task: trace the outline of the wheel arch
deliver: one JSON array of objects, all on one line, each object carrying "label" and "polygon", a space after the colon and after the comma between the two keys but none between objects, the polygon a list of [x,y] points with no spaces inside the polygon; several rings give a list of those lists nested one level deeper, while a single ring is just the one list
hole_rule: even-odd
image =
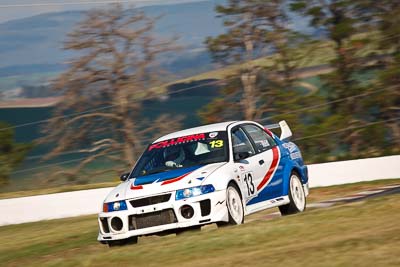
[{"label": "wheel arch", "polygon": [[232,184],[233,185],[238,189],[238,193],[239,193],[241,198],[243,199],[243,195],[242,190],[238,183],[239,182],[234,179],[230,179],[227,184],[226,187],[227,189],[228,187],[228,186]]},{"label": "wheel arch", "polygon": [[283,195],[288,195],[289,193],[289,183],[291,175],[294,172],[298,175],[303,185],[304,184],[308,182],[308,177],[307,168],[304,164],[304,166],[299,166],[297,162],[292,161],[288,161],[288,162],[284,168],[283,183]]}]

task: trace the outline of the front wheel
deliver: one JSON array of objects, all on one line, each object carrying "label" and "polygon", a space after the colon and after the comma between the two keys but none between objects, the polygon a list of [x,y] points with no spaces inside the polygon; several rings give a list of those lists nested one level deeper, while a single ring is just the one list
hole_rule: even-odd
[{"label": "front wheel", "polygon": [[282,216],[289,215],[304,211],[306,207],[306,199],[304,190],[303,185],[297,173],[292,173],[290,178],[289,185],[289,198],[290,202],[287,204],[279,207]]},{"label": "front wheel", "polygon": [[219,227],[227,225],[236,225],[243,224],[244,220],[244,211],[242,199],[238,189],[234,184],[229,184],[227,189],[226,190],[226,203],[228,211],[228,215],[229,219],[228,222],[218,222],[217,224]]}]

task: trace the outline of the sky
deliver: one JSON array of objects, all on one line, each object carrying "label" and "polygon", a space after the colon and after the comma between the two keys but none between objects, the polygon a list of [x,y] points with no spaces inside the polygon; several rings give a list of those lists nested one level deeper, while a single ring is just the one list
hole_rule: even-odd
[{"label": "sky", "polygon": [[204,0],[0,0],[0,23],[10,20],[19,19],[44,13],[55,12],[59,12],[71,10],[85,10],[96,7],[100,7],[108,4],[111,2],[121,2],[125,5],[130,6],[142,6],[166,4],[170,4],[192,2],[206,1]]}]

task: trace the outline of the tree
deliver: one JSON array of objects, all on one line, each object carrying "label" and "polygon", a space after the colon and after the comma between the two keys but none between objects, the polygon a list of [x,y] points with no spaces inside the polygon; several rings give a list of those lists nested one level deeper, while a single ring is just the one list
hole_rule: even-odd
[{"label": "tree", "polygon": [[75,168],[56,172],[55,175],[63,174],[73,179],[86,165],[99,158],[106,158],[117,163],[125,169],[131,167],[142,151],[144,141],[154,133],[160,135],[164,132],[173,130],[179,125],[179,118],[173,118],[163,115],[153,122],[145,121],[141,112],[142,102],[157,95],[158,86],[161,82],[159,78],[165,76],[159,66],[159,60],[162,55],[175,49],[171,40],[157,40],[152,33],[156,20],[135,9],[124,10],[121,5],[113,5],[110,9],[89,11],[87,16],[68,37],[64,49],[78,52],[79,56],[73,59],[69,64],[69,69],[59,76],[54,82],[54,89],[63,93],[63,100],[57,107],[54,115],[44,130],[45,136],[40,142],[56,144],[46,159],[54,157],[65,151],[77,150],[92,153]]},{"label": "tree", "polygon": [[31,145],[29,144],[16,143],[14,139],[14,132],[12,128],[7,123],[0,122],[0,163],[1,161],[0,168],[0,187],[1,187],[9,183],[9,177],[11,173],[18,165],[18,164],[22,162],[29,150],[31,149]]},{"label": "tree", "polygon": [[[221,96],[210,103],[200,113],[204,121],[213,122],[230,119],[258,120],[266,116],[277,116],[282,110],[295,108],[306,104],[314,99],[309,95],[302,95],[296,88],[296,77],[295,72],[307,59],[313,51],[311,45],[305,46],[306,42],[310,44],[310,40],[289,28],[290,21],[285,10],[285,1],[281,0],[268,1],[256,0],[249,1],[245,0],[229,0],[226,5],[219,5],[215,8],[219,16],[223,17],[227,32],[214,38],[208,38],[206,42],[215,62],[225,64],[235,64],[239,66],[237,71],[227,77],[221,92]],[[300,124],[299,113],[286,118],[296,129]],[[267,64],[261,64],[255,60],[270,53]],[[308,115],[302,113],[303,118]]]},{"label": "tree", "polygon": [[400,124],[399,120],[400,116],[400,26],[400,2],[393,0],[385,0],[383,1],[374,1],[369,8],[374,10],[374,17],[382,36],[380,43],[381,48],[392,51],[390,59],[383,70],[381,71],[379,79],[379,87],[387,89],[379,96],[379,100],[377,103],[379,112],[374,115],[381,120],[387,120],[387,123],[391,137],[391,141],[394,153],[398,153],[400,150]]},{"label": "tree", "polygon": [[[327,91],[327,100],[329,103],[329,112],[323,122],[325,131],[329,131],[364,125],[368,121],[369,117],[365,109],[366,104],[363,98],[352,98],[353,95],[358,95],[367,91],[368,87],[363,84],[355,77],[364,72],[362,60],[356,56],[358,48],[364,44],[365,40],[354,35],[361,32],[365,24],[361,17],[362,12],[367,10],[360,4],[361,2],[345,0],[335,0],[331,1],[325,0],[312,0],[308,1],[300,0],[291,0],[291,9],[310,18],[310,25],[325,31],[329,40],[333,41],[333,46],[336,56],[330,63],[334,68],[334,72],[321,76],[324,86]],[[364,138],[369,138],[365,134],[368,128],[359,128],[349,132],[342,132],[336,135],[335,143],[340,149],[349,150],[353,157],[359,156],[363,149]]]}]

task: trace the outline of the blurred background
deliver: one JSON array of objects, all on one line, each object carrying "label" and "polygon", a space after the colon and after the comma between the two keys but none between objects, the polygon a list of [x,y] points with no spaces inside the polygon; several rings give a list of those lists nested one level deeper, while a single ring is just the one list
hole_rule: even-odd
[{"label": "blurred background", "polygon": [[209,123],[231,120],[254,120],[266,125],[285,119],[294,133],[293,140],[299,145],[307,163],[314,163],[400,154],[400,1],[294,0],[217,0],[81,1],[77,0],[17,1],[2,0],[0,7],[0,193],[57,187],[94,188],[116,183],[120,174],[130,169],[147,144],[159,136],[177,130]]}]

